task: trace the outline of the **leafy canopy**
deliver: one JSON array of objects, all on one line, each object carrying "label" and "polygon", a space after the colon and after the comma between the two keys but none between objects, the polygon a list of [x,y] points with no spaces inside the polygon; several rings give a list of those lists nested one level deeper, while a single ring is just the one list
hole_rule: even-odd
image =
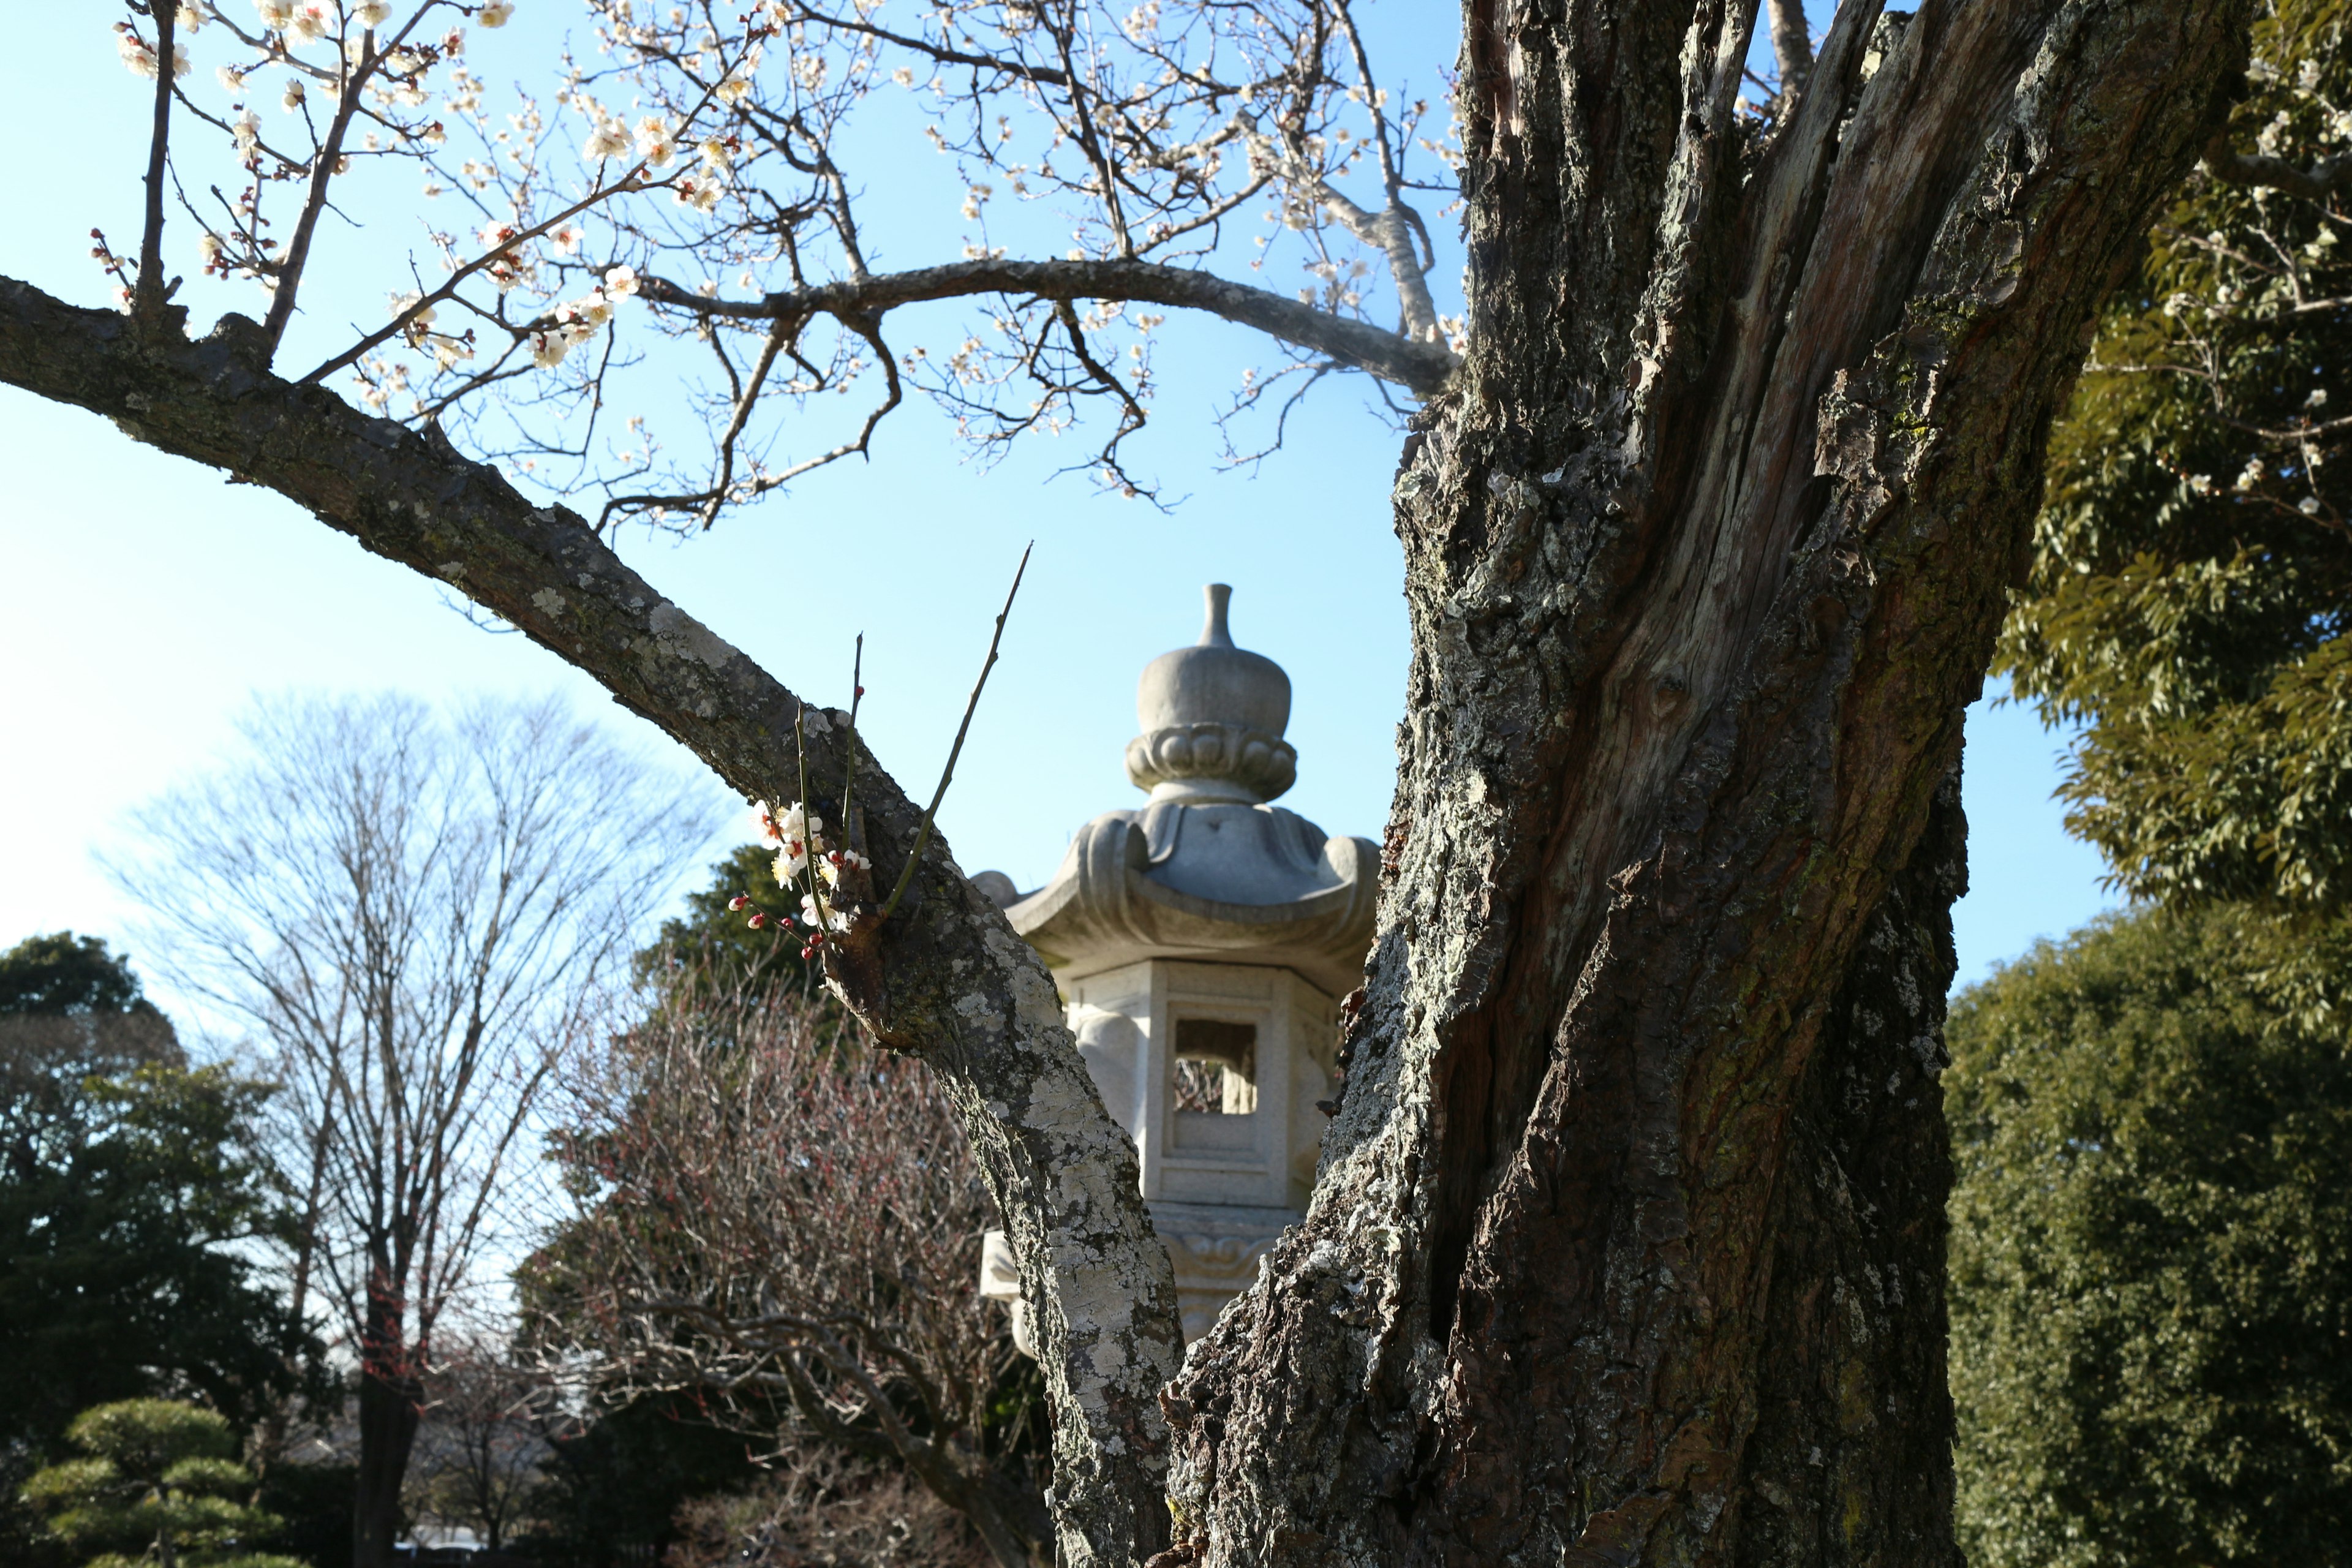
[{"label": "leafy canopy", "polygon": [[1952,1387],[1958,1410],[1958,1511],[1963,1548],[1979,1568],[2129,1568],[2340,1561],[2352,1521],[2352,1057],[2342,1020],[2284,1005],[2263,964],[2262,916],[2219,908],[2113,919],[2032,953],[1958,999],[1948,1026],[1953,1065],[1946,1079],[1958,1171],[1951,1209]]},{"label": "leafy canopy", "polygon": [[[2127,894],[2173,902],[2247,897],[2304,909],[2338,900],[2352,871],[2352,476],[2343,471],[2352,412],[2352,205],[2225,183],[2201,168],[2153,234],[2145,260],[2111,303],[2070,410],[2053,435],[2049,490],[2029,581],[2003,635],[1995,664],[2050,721],[2087,721],[2063,788],[2071,828],[2101,849]],[[2229,142],[2307,169],[2352,151],[2352,59],[2343,48],[2347,0],[2277,0],[2254,30],[2249,96],[2235,111]]]},{"label": "leafy canopy", "polygon": [[19,943],[0,959],[16,1011],[0,1011],[0,1443],[51,1447],[78,1410],[137,1395],[199,1392],[213,1407],[249,1418],[296,1392],[316,1345],[255,1271],[244,1245],[282,1230],[286,1212],[259,1157],[254,1121],[270,1089],[218,1068],[187,1070],[165,1018],[140,996],[136,977],[98,941],[61,933]]},{"label": "leafy canopy", "polygon": [[47,1514],[52,1531],[79,1546],[127,1546],[128,1552],[106,1552],[89,1559],[89,1568],[127,1568],[150,1555],[190,1568],[303,1568],[294,1559],[247,1552],[243,1545],[278,1527],[275,1517],[236,1500],[253,1487],[253,1477],[235,1460],[236,1442],[225,1417],[186,1403],[138,1399],[94,1407],[74,1419],[68,1436],[85,1456],[41,1470],[25,1485],[26,1500]]},{"label": "leafy canopy", "polygon": [[0,1014],[50,1014],[129,1013],[143,1005],[140,984],[126,957],[110,952],[103,939],[63,931],[27,938],[0,955]]}]

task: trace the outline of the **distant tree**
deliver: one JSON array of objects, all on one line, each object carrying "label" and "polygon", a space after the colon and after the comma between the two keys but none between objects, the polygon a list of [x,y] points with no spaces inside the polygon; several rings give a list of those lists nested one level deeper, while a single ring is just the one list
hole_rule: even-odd
[{"label": "distant tree", "polygon": [[161,1015],[141,994],[141,984],[125,956],[110,952],[103,939],[61,931],[27,938],[0,955],[0,1015]]},{"label": "distant tree", "polygon": [[770,1448],[824,1447],[906,1474],[969,1520],[1002,1563],[1024,1565],[1049,1539],[1038,1463],[1043,1458],[1034,1367],[1014,1351],[1003,1314],[976,1296],[982,1231],[998,1222],[948,1098],[921,1065],[871,1049],[850,1026],[791,998],[699,990],[677,987],[649,1018],[566,1074],[565,1131],[554,1147],[579,1207],[523,1271],[525,1300],[549,1348],[585,1352],[608,1399],[671,1393],[693,1395]]},{"label": "distant tree", "polygon": [[198,1392],[210,1405],[248,1425],[297,1392],[317,1349],[280,1295],[259,1279],[250,1243],[284,1241],[289,1217],[257,1154],[255,1120],[269,1091],[217,1066],[194,1070],[151,1065],[121,1080],[89,1079],[80,1092],[88,1106],[72,1136],[51,1142],[28,1176],[0,1179],[0,1436],[47,1447],[80,1408],[142,1394]]},{"label": "distant tree", "polygon": [[261,1088],[219,1074],[187,1074],[170,1023],[144,998],[127,963],[98,939],[61,932],[26,940],[0,955],[0,1561],[30,1563],[52,1557],[18,1496],[21,1482],[43,1461],[59,1456],[67,1422],[87,1405],[138,1395],[200,1390],[212,1404],[247,1418],[294,1391],[315,1349],[273,1293],[257,1282],[238,1243],[269,1228],[279,1210],[254,1168],[249,1111]]},{"label": "distant tree", "polygon": [[182,1065],[184,1059],[170,1022],[141,994],[141,984],[124,956],[110,952],[101,939],[61,931],[30,937],[0,954],[0,1176],[25,1182],[59,1159],[59,1147],[79,1139],[88,1108],[86,1086],[92,1078],[114,1078],[148,1064]]},{"label": "distant tree", "polygon": [[79,1547],[129,1546],[130,1552],[105,1552],[88,1560],[90,1568],[129,1568],[142,1562],[162,1568],[305,1568],[292,1558],[253,1552],[250,1545],[278,1527],[274,1516],[236,1500],[253,1487],[253,1476],[234,1459],[238,1441],[222,1415],[184,1403],[141,1400],[100,1405],[75,1419],[68,1435],[87,1457],[54,1466],[35,1475],[25,1489],[27,1499],[48,1514],[52,1531]]},{"label": "distant tree", "polygon": [[[2006,626],[1996,663],[2051,721],[2088,721],[2064,787],[2074,828],[2101,849],[2128,893],[2172,900],[2252,896],[2306,908],[2339,904],[2352,881],[2352,243],[2346,176],[2352,150],[2352,6],[2344,0],[2273,0],[2254,28],[2249,98],[2235,112],[2258,151],[2240,157],[2217,142],[2154,231],[2144,260],[2106,310],[2086,372],[2053,436],[2049,496],[2038,521],[2032,577]],[[2284,178],[2294,163],[2314,164],[2321,177]]]},{"label": "distant tree", "polygon": [[556,1392],[549,1381],[513,1354],[502,1335],[478,1330],[445,1338],[423,1380],[424,1415],[409,1480],[412,1514],[469,1530],[488,1551],[500,1551],[524,1515],[550,1448],[544,1436]]},{"label": "distant tree", "polygon": [[[2352,1070],[2346,1026],[2280,1004],[2242,911],[2223,908],[2179,917],[2146,913],[2108,920],[2059,945],[2045,944],[1955,1001],[1948,1032],[1953,1064],[1944,1078],[1957,1159],[1951,1246],[1952,1381],[1959,1414],[1958,1465],[1962,1546],[1978,1568],[2213,1568],[2225,1563],[2344,1563],[2352,1535]],[[2340,931],[2330,962],[2347,957]]]},{"label": "distant tree", "polygon": [[665,1556],[666,1568],[800,1568],[803,1564],[856,1563],[861,1568],[987,1568],[992,1561],[964,1518],[897,1468],[862,1462],[832,1449],[793,1450],[781,1457],[753,1485],[737,1491],[697,1499],[679,1510],[680,1539]]},{"label": "distant tree", "polygon": [[552,703],[487,704],[446,719],[406,698],[261,704],[243,724],[244,753],[230,767],[159,800],[140,817],[152,831],[121,879],[157,914],[153,943],[175,977],[249,1029],[279,1092],[269,1100],[270,1155],[299,1211],[285,1264],[295,1310],[323,1309],[356,1368],[359,1426],[353,1557],[361,1568],[388,1564],[436,1331],[493,1238],[520,1229],[515,1192],[527,1173],[513,1158],[563,1042],[590,1017],[600,988],[619,978],[644,917],[706,825],[693,796]]},{"label": "distant tree", "polygon": [[702,1401],[690,1394],[660,1394],[592,1403],[586,1420],[551,1423],[542,1486],[532,1495],[529,1539],[517,1543],[550,1560],[589,1568],[614,1568],[663,1555],[686,1534],[679,1510],[694,1500],[740,1492],[756,1485],[764,1471],[756,1458],[772,1445],[746,1435],[741,1416],[750,1401],[738,1401],[732,1426],[720,1426]]}]

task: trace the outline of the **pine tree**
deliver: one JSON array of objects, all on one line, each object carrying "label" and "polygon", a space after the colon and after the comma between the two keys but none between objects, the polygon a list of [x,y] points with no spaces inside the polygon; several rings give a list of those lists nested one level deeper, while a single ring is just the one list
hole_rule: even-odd
[{"label": "pine tree", "polygon": [[79,1548],[110,1548],[89,1559],[88,1568],[126,1568],[147,1563],[164,1568],[303,1568],[295,1559],[247,1551],[248,1544],[276,1529],[278,1519],[235,1500],[253,1488],[253,1477],[235,1460],[236,1439],[224,1417],[187,1403],[159,1400],[136,1400],[94,1407],[75,1419],[68,1436],[88,1456],[40,1470],[25,1486],[26,1500],[48,1514],[51,1531]]}]

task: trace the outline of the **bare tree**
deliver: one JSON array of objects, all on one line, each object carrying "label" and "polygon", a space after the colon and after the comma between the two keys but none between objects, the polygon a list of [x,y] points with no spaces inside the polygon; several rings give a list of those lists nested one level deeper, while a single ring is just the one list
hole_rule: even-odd
[{"label": "bare tree", "polygon": [[472,1530],[487,1551],[499,1552],[524,1514],[551,1449],[546,1432],[557,1415],[556,1389],[534,1366],[513,1352],[509,1336],[489,1326],[471,1322],[454,1333],[445,1325],[422,1380],[422,1416],[407,1480],[410,1513]]},{"label": "bare tree", "polygon": [[[597,1393],[609,1399],[671,1390],[698,1394],[781,1447],[812,1445],[897,1468],[971,1521],[999,1562],[1020,1568],[1051,1549],[1041,1485],[1017,1450],[1034,1424],[1025,1406],[1007,1416],[992,1406],[1027,1384],[1002,1310],[977,1296],[982,1235],[997,1221],[952,1105],[920,1064],[874,1050],[856,1031],[793,997],[740,998],[687,984],[669,986],[656,1013],[568,1070],[559,1153],[580,1206],[525,1276],[546,1317],[539,1331],[549,1344],[591,1354]],[[791,1416],[781,1433],[770,1423],[780,1407]]]},{"label": "bare tree", "polygon": [[[2080,363],[2087,324],[2155,213],[2228,119],[2254,1],[1929,0],[1910,18],[1843,0],[1798,90],[1742,101],[1758,6],[1702,0],[1465,0],[1451,184],[1403,158],[1413,101],[1371,64],[1347,0],[1039,0],[594,6],[597,52],[551,61],[538,98],[494,116],[451,24],[504,20],[509,2],[258,0],[262,26],[200,0],[205,43],[163,3],[122,24],[153,115],[142,235],[111,310],[0,281],[0,380],[110,417],[137,438],[269,488],[514,625],[677,736],[746,797],[810,801],[903,897],[892,912],[851,878],[827,974],[878,1041],[923,1057],[960,1110],[1019,1258],[1050,1397],[1056,1551],[1069,1563],[1951,1562],[1940,1226],[1948,1178],[1937,1078],[1950,903],[1964,880],[1956,783],[1962,719],[2029,544],[2049,420]],[[1299,381],[1360,370],[1401,398],[1411,421],[1392,498],[1414,639],[1379,936],[1344,1043],[1348,1075],[1308,1217],[1181,1369],[1171,1272],[1138,1200],[1133,1152],[1090,1089],[1045,972],[855,736],[660,595],[577,512],[518,490],[491,458],[591,492],[590,512],[698,525],[811,463],[860,451],[911,382],[961,409],[984,442],[1101,410],[1100,471],[1130,486],[1119,437],[1149,412],[1149,345],[1161,310],[1222,315],[1289,345]],[[293,359],[289,331],[352,173],[401,157],[430,163],[448,199],[479,204],[409,264],[364,237],[394,305],[352,337]],[[912,270],[877,272],[857,216],[889,168],[857,168],[847,117],[900,75],[969,183],[971,216]],[[688,457],[627,419],[614,322],[649,318],[709,366]],[[170,197],[246,173],[198,206],[208,264],[267,289],[263,321],[231,314],[194,340],[162,257]],[[228,50],[234,90],[303,79],[289,137],[178,75],[181,47]],[[1457,333],[1415,294],[1451,272],[1416,202],[1460,195],[1468,289]],[[1305,299],[1255,280],[1255,238],[1312,269]],[[923,343],[912,304],[961,298],[981,320]],[[870,400],[838,430],[818,394],[863,383]],[[886,566],[825,584],[889,604]],[[2225,157],[2235,177],[2336,181]]]},{"label": "bare tree", "polygon": [[686,1535],[665,1556],[665,1568],[983,1568],[993,1560],[975,1543],[964,1519],[899,1471],[821,1448],[791,1450],[779,1457],[770,1475],[740,1493],[695,1500],[680,1510],[678,1522]]},{"label": "bare tree", "polygon": [[517,1235],[510,1191],[527,1173],[513,1157],[562,1050],[593,1015],[601,987],[626,965],[631,936],[709,825],[688,794],[552,703],[478,705],[446,721],[414,700],[390,697],[262,703],[243,724],[244,755],[228,768],[158,799],[140,815],[144,847],[115,870],[152,912],[152,943],[175,978],[249,1033],[259,1065],[282,1084],[270,1104],[280,1177],[302,1205],[301,1242],[286,1264],[296,1310],[329,1314],[357,1372],[359,1439],[356,1560],[371,1567],[387,1561],[438,1325],[471,1286],[483,1256]]}]

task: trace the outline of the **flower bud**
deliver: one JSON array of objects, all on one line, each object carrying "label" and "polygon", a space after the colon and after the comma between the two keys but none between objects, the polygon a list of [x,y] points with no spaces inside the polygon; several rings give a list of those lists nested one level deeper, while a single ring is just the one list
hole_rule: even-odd
[{"label": "flower bud", "polygon": [[731,899],[727,907],[731,911],[740,911],[749,906],[751,901],[747,895],[739,894]]},{"label": "flower bud", "polygon": [[751,929],[757,930],[763,929],[768,923],[769,918],[764,911],[755,911],[750,918],[748,922]]}]

